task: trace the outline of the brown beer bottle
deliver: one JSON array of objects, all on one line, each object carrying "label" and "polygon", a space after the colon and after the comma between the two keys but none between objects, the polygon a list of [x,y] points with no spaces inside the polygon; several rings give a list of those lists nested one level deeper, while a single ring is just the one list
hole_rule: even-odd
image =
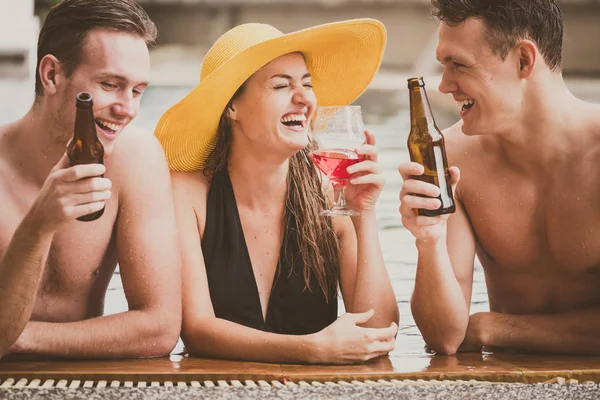
[{"label": "brown beer bottle", "polygon": [[[103,164],[104,154],[104,148],[97,135],[95,120],[92,108],[93,104],[92,95],[86,92],[82,92],[76,95],[76,113],[74,131],[73,137],[67,148],[67,153],[69,160],[69,167],[81,164]],[[93,221],[99,218],[104,213],[104,207],[96,212],[76,218],[80,221]]]},{"label": "brown beer bottle", "polygon": [[426,92],[423,78],[408,78],[408,85],[410,102],[411,128],[407,143],[411,160],[424,166],[425,170],[424,174],[413,178],[438,186],[441,192],[438,198],[441,202],[440,208],[436,210],[418,209],[419,215],[434,216],[455,212],[455,204],[451,187],[443,135],[436,126]]}]

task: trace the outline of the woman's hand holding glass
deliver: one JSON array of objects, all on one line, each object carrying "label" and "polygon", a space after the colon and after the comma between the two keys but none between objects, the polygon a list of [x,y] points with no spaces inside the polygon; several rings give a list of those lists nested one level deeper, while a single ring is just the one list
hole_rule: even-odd
[{"label": "woman's hand holding glass", "polygon": [[[333,216],[337,215],[358,216],[361,211],[372,211],[385,181],[377,164],[377,151],[374,146],[375,140],[372,134],[364,129],[360,106],[329,106],[317,108],[312,127],[312,133],[319,146],[318,150],[314,151],[311,156],[316,165],[331,181],[334,192],[334,202],[332,209],[324,211],[322,215]],[[346,203],[346,191],[349,195],[350,208]]]},{"label": "woman's hand holding glass", "polygon": [[348,208],[361,213],[365,213],[374,210],[376,202],[382,190],[385,183],[385,179],[382,174],[382,167],[377,163],[378,151],[375,145],[375,139],[372,133],[367,130],[364,131],[366,139],[364,144],[355,150],[362,161],[347,168],[350,177],[345,192],[345,196]]}]

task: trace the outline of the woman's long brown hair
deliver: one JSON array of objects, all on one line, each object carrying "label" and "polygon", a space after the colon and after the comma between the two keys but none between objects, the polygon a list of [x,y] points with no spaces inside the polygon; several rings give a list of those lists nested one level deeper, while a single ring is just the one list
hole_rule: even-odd
[{"label": "woman's long brown hair", "polygon": [[[294,270],[293,263],[297,261],[294,255],[295,249],[299,249],[299,256],[304,264],[303,273],[306,289],[312,291],[311,280],[315,278],[319,288],[323,293],[328,302],[336,297],[339,277],[339,253],[338,242],[330,218],[319,215],[328,205],[329,201],[323,190],[322,177],[308,157],[311,151],[315,149],[316,143],[312,140],[308,146],[297,153],[289,159],[289,167],[287,179],[287,188],[284,218],[286,228],[282,245],[284,257]],[[215,147],[207,158],[203,172],[207,176],[227,169],[232,139],[232,129],[231,122],[227,114],[228,105],[222,114],[218,128]],[[231,101],[235,100],[242,93],[243,85],[234,95]]]}]

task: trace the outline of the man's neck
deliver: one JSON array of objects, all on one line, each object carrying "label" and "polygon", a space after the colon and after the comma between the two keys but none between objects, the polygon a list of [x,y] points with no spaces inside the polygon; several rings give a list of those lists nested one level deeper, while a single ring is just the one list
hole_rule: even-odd
[{"label": "man's neck", "polygon": [[64,154],[68,140],[68,127],[57,127],[55,121],[41,104],[34,104],[27,114],[16,123],[16,134],[11,139],[11,153],[14,163],[22,173],[23,178],[41,186],[46,179],[52,169]]},{"label": "man's neck", "polygon": [[573,96],[568,90],[562,80],[532,87],[531,95],[525,97],[523,104],[523,111],[521,119],[515,122],[510,131],[497,136],[499,144],[503,149],[507,159],[518,168],[532,172],[549,170],[568,160],[571,153],[584,145],[586,127],[588,123],[589,105]]}]

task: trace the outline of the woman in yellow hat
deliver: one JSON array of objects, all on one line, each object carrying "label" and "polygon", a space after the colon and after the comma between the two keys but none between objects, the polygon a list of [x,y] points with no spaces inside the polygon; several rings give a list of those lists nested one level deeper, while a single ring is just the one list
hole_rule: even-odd
[{"label": "woman in yellow hat", "polygon": [[[183,320],[182,338],[191,355],[272,362],[335,363],[362,362],[393,350],[398,320],[397,304],[383,260],[377,232],[374,204],[383,186],[373,136],[366,132],[367,142],[357,150],[366,160],[353,166],[347,201],[362,216],[330,218],[318,215],[327,207],[328,190],[308,156],[311,145],[308,126],[319,100],[320,105],[348,105],[364,91],[380,65],[386,41],[384,26],[376,20],[363,19],[327,24],[285,35],[267,24],[246,24],[233,28],[217,40],[204,59],[199,86],[163,115],[155,131],[165,150],[172,174],[183,260]],[[347,313],[337,318],[338,286],[341,292]]]}]

